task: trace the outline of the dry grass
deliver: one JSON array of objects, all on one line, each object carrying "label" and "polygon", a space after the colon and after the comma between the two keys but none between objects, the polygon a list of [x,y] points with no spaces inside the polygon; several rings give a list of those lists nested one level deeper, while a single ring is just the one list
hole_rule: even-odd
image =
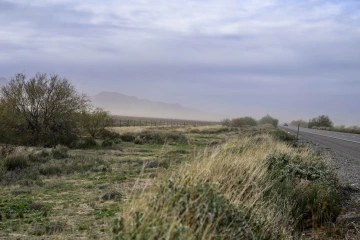
[{"label": "dry grass", "polygon": [[[136,192],[128,203],[115,227],[118,237],[142,239],[171,239],[176,237],[180,239],[238,239],[242,238],[261,239],[293,238],[297,220],[292,214],[294,201],[285,201],[279,193],[264,194],[270,190],[274,191],[274,182],[269,181],[269,172],[266,160],[269,155],[277,152],[301,159],[306,164],[314,164],[314,153],[307,150],[299,151],[282,142],[277,141],[271,136],[266,134],[255,137],[245,137],[240,139],[236,137],[219,147],[205,149],[202,153],[182,165],[178,171],[166,174],[157,179],[157,184],[153,185],[140,193]],[[211,204],[218,204],[219,208],[214,212],[197,212],[191,206],[195,204],[200,208],[204,204],[207,211],[211,208]],[[302,180],[295,185],[300,193],[302,188],[309,188]],[[240,219],[240,223],[236,222],[242,230],[237,232],[232,224],[233,219]],[[234,211],[230,222],[225,221],[229,214],[228,209]],[[219,194],[216,198],[207,199],[209,194],[213,196]],[[326,164],[326,160],[317,158],[316,161],[322,161]],[[205,217],[206,213],[212,217]],[[226,200],[221,200],[223,195]],[[209,187],[203,186],[208,183]]]},{"label": "dry grass", "polygon": [[[180,132],[188,139],[187,143],[174,142],[165,144],[136,144],[132,142],[119,142],[108,148],[80,149],[70,150],[64,158],[55,159],[50,155],[34,162],[30,161],[33,171],[38,165],[42,169],[53,166],[58,166],[59,174],[39,175],[38,179],[31,182],[20,177],[14,182],[1,184],[0,211],[3,218],[0,222],[0,238],[9,239],[105,239],[116,238],[127,239],[135,234],[137,239],[158,239],[160,235],[165,239],[217,239],[290,238],[294,236],[296,218],[291,215],[291,202],[285,201],[280,194],[264,194],[268,189],[274,190],[274,182],[269,178],[267,157],[275,152],[287,154],[292,157],[297,156],[304,162],[313,165],[314,158],[311,152],[294,148],[273,138],[271,134],[276,130],[270,127],[259,127],[251,129],[232,129],[219,126],[203,127],[193,127],[187,126],[182,128],[166,127],[133,127],[114,128],[114,131],[140,133],[147,130],[171,133]],[[0,173],[20,175],[27,169],[11,172],[5,170]],[[29,149],[19,154],[44,151],[40,149]],[[76,167],[80,170],[74,172],[70,170]],[[9,212],[8,217],[2,210]],[[95,166],[90,168],[88,162]]]}]

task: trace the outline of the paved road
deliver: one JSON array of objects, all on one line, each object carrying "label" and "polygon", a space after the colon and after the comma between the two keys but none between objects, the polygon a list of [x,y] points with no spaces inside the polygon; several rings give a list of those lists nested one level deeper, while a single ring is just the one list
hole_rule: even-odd
[{"label": "paved road", "polygon": [[[333,160],[335,165],[338,169],[340,177],[343,183],[347,183],[355,186],[360,187],[360,134],[355,134],[343,133],[319,130],[316,130],[304,128],[300,128],[299,138],[309,140],[310,142],[318,144],[317,146],[323,149],[327,150],[330,156]],[[296,135],[297,127],[290,126],[286,127],[281,126],[280,129],[286,132]]]},{"label": "paved road", "polygon": [[[309,133],[314,134],[319,136],[323,136],[340,140],[356,143],[360,144],[360,134],[355,134],[338,132],[328,131],[311,129],[305,128],[301,128],[300,126],[300,133]],[[297,127],[291,126],[287,126],[289,127],[279,127],[283,129],[283,130],[287,130],[293,132],[294,130],[297,131]]]}]

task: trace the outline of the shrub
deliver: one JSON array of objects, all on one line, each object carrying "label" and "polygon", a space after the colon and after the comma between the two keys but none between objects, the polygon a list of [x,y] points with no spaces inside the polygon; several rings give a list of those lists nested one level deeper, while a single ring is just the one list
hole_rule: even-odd
[{"label": "shrub", "polygon": [[56,148],[52,149],[52,154],[53,158],[58,159],[67,158],[69,156],[68,153],[68,148],[64,146],[58,145],[57,144]]},{"label": "shrub", "polygon": [[102,143],[102,147],[111,147],[113,144],[114,143],[110,140],[105,139]]},{"label": "shrub", "polygon": [[231,123],[231,120],[227,118],[225,120],[224,118],[221,122],[222,127],[223,126],[230,127]]},{"label": "shrub", "polygon": [[6,158],[5,157],[5,162],[4,164],[5,168],[9,171],[19,169],[23,169],[29,166],[29,161],[27,156],[19,155],[17,156],[10,156]]},{"label": "shrub", "polygon": [[308,126],[309,128],[316,127],[327,127],[331,128],[333,127],[333,123],[328,116],[324,115],[321,115],[317,117],[310,120],[309,121]]},{"label": "shrub", "polygon": [[283,204],[291,207],[290,211],[294,219],[298,219],[298,227],[309,227],[309,223],[313,226],[317,226],[335,219],[340,214],[340,201],[339,182],[334,172],[331,167],[314,154],[312,156],[313,160],[304,161],[299,155],[291,156],[284,153],[276,153],[268,156],[266,160],[269,176],[267,181],[271,181],[273,184],[272,188],[268,190],[265,196],[275,197],[277,193],[286,202],[291,204]]},{"label": "shrub", "polygon": [[97,108],[91,111],[85,111],[81,113],[81,125],[84,130],[93,138],[95,138],[99,136],[104,133],[106,127],[111,126],[112,124],[112,118],[110,117],[110,113],[106,111],[101,108]]},{"label": "shrub", "polygon": [[230,125],[233,127],[252,126],[256,126],[257,124],[256,120],[254,118],[250,117],[241,117],[243,118],[238,118],[232,119]]},{"label": "shrub", "polygon": [[112,131],[106,130],[108,129],[104,129],[100,132],[99,137],[101,138],[113,140],[118,139],[120,138],[120,134]]},{"label": "shrub", "polygon": [[300,119],[301,120],[295,120],[291,121],[290,125],[296,126],[301,125],[299,126],[303,127],[307,128],[308,126],[308,122],[305,121]]},{"label": "shrub", "polygon": [[262,125],[265,124],[270,124],[274,126],[275,127],[277,127],[279,120],[272,117],[268,114],[267,115],[259,120],[258,123]]},{"label": "shrub", "polygon": [[96,141],[94,140],[96,139],[90,138],[81,138],[83,139],[79,139],[73,146],[73,148],[85,149],[92,148],[96,147],[97,145]]},{"label": "shrub", "polygon": [[134,141],[135,144],[139,144],[139,145],[143,144],[143,140],[139,137],[141,136],[137,136]]},{"label": "shrub", "polygon": [[187,143],[187,139],[184,134],[183,134],[179,132],[175,132],[157,131],[143,131],[145,132],[141,132],[138,136],[143,142],[144,143],[157,144],[164,144],[168,142],[173,143],[171,142],[180,143]]},{"label": "shrub", "polygon": [[41,168],[39,170],[40,174],[47,176],[54,175],[60,175],[62,173],[62,169],[60,165],[54,164],[50,164],[52,165],[47,165],[40,167]]},{"label": "shrub", "polygon": [[124,133],[120,135],[120,139],[123,141],[128,142],[133,142],[135,139],[135,135],[132,133]]}]

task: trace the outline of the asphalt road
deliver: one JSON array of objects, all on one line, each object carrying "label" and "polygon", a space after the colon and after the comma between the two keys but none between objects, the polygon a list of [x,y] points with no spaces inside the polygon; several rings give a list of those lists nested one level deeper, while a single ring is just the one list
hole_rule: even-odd
[{"label": "asphalt road", "polygon": [[[343,183],[347,183],[355,186],[360,187],[360,134],[354,134],[344,133],[310,129],[304,128],[300,128],[299,135],[299,139],[305,139],[311,142],[317,144],[315,145],[318,149],[319,147],[328,152],[334,163],[339,172],[339,176]],[[296,136],[297,127],[289,126],[288,127],[280,126],[279,128],[284,131],[292,134]]]},{"label": "asphalt road", "polygon": [[[338,132],[319,130],[310,129],[306,128],[301,128],[300,126],[300,132],[301,134],[308,133],[320,136],[324,136],[326,137],[344,141],[351,142],[355,143],[360,144],[360,134],[355,134]],[[284,131],[285,129],[292,132],[294,131],[297,131],[297,127],[291,126],[287,126],[289,127],[279,127],[282,128]]]}]

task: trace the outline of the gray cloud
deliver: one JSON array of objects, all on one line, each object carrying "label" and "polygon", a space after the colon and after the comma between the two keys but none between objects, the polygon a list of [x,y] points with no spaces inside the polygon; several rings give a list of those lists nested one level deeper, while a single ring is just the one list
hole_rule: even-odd
[{"label": "gray cloud", "polygon": [[71,79],[78,88],[90,94],[95,94],[102,90],[114,91],[159,101],[176,102],[229,116],[235,115],[249,115],[260,116],[271,112],[288,121],[294,118],[308,118],[317,114],[330,114],[343,122],[356,124],[360,117],[354,102],[359,102],[360,82],[360,5],[358,1],[313,0],[301,1],[251,0],[237,1],[233,0],[185,1],[174,0],[110,1],[88,1],[66,0],[0,1],[0,75],[9,78],[17,72],[24,72],[30,75],[39,72],[58,73]]}]

